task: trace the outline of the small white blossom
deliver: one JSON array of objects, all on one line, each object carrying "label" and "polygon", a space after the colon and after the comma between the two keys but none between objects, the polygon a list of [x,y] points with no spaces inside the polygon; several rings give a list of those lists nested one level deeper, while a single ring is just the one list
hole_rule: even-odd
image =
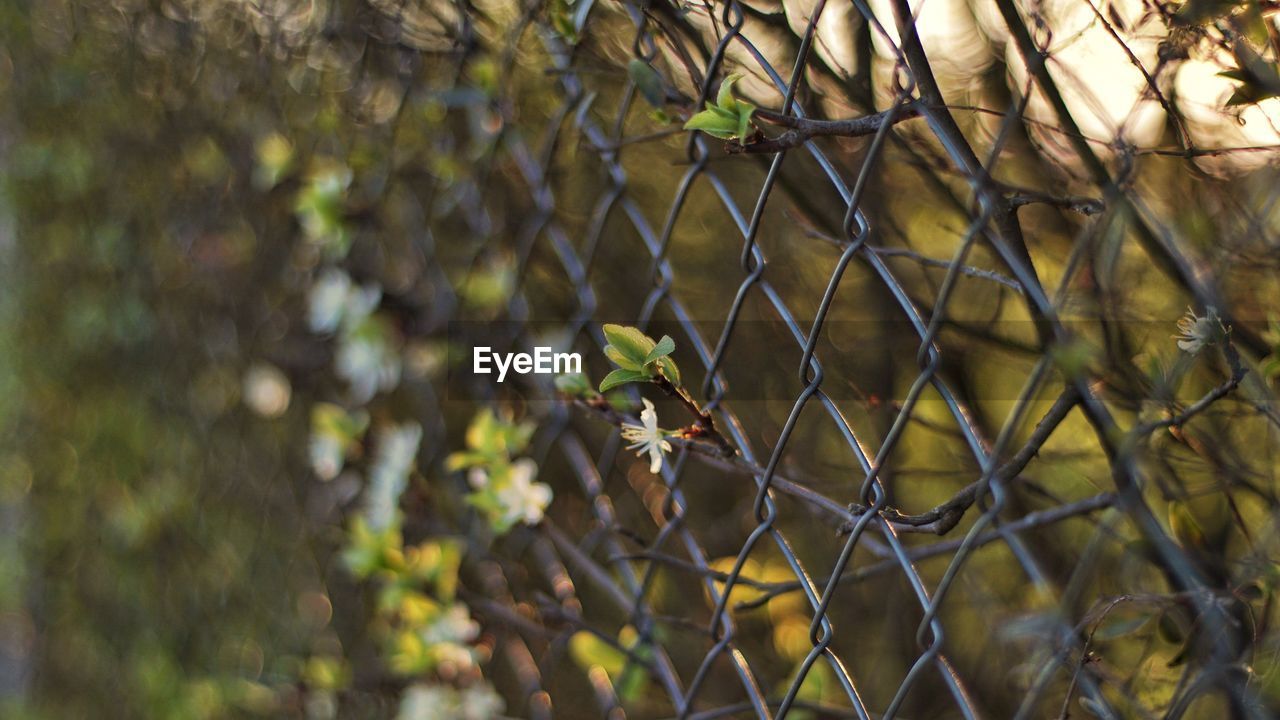
[{"label": "small white blossom", "polygon": [[503,510],[503,521],[510,524],[521,522],[531,525],[541,522],[545,510],[552,498],[551,488],[546,484],[532,481],[537,471],[536,463],[532,459],[524,458],[514,463],[506,480],[495,490],[495,495]]},{"label": "small white blossom", "polygon": [[489,475],[487,470],[480,466],[474,466],[468,471],[467,478],[469,483],[474,490],[483,490],[488,486],[489,480]]},{"label": "small white blossom", "polygon": [[389,428],[380,434],[375,459],[370,472],[370,479],[366,494],[366,519],[371,529],[378,531],[389,527],[394,519],[396,510],[412,469],[422,435],[421,426],[411,422]]},{"label": "small white blossom", "polygon": [[1174,336],[1180,349],[1191,354],[1195,354],[1205,346],[1213,344],[1224,337],[1226,332],[1218,316],[1215,308],[1209,307],[1205,316],[1197,316],[1189,307],[1186,314],[1177,322],[1179,333]]},{"label": "small white blossom", "polygon": [[407,688],[402,698],[397,720],[492,720],[500,716],[506,704],[488,683],[479,683],[460,690],[445,685],[417,683]]},{"label": "small white blossom", "polygon": [[308,446],[309,459],[313,470],[319,479],[326,481],[331,480],[337,476],[345,464],[345,450],[343,440],[331,433],[317,432],[312,434]]},{"label": "small white blossom", "polygon": [[333,332],[343,325],[349,329],[357,326],[375,310],[381,299],[381,290],[375,283],[357,288],[348,274],[341,269],[329,268],[315,282],[308,296],[308,325],[313,332],[325,334]]},{"label": "small white blossom", "polygon": [[471,642],[478,636],[480,629],[479,624],[471,618],[467,606],[462,603],[453,603],[421,631],[422,638],[428,644],[433,644],[445,642],[462,644]]},{"label": "small white blossom", "polygon": [[391,390],[399,384],[401,373],[401,358],[382,333],[362,332],[343,336],[335,357],[335,372],[349,383],[353,399],[358,403],[368,402],[379,391]]},{"label": "small white blossom", "polygon": [[446,676],[470,671],[477,666],[477,658],[475,650],[469,646],[451,642],[441,642],[430,645],[430,651],[435,661],[437,667],[443,670]]},{"label": "small white blossom", "polygon": [[451,720],[456,717],[455,711],[459,709],[460,699],[456,690],[449,686],[419,683],[407,688],[401,700],[397,720]]},{"label": "small white blossom", "polygon": [[621,434],[624,440],[631,442],[626,449],[636,449],[638,457],[648,452],[650,462],[650,472],[656,474],[660,471],[664,452],[672,452],[672,446],[665,438],[666,433],[657,426],[656,412],[652,403],[647,399],[643,399],[644,408],[640,416],[642,426],[627,424],[622,425]]},{"label": "small white blossom", "polygon": [[463,720],[490,720],[499,716],[505,709],[505,703],[489,683],[481,683],[464,688],[461,692],[461,704],[463,708]]},{"label": "small white blossom", "polygon": [[332,268],[325,271],[315,282],[310,291],[308,298],[308,323],[311,330],[317,333],[327,333],[335,331],[340,325],[352,286],[351,278],[341,270]]}]

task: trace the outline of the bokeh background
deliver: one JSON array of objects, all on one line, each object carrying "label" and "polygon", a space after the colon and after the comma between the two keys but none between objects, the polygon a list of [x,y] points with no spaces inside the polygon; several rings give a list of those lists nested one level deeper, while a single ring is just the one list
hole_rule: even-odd
[{"label": "bokeh background", "polygon": [[[975,216],[978,194],[924,119],[902,120],[881,138],[815,137],[823,159],[794,148],[767,182],[772,158],[680,127],[732,72],[740,101],[778,112],[795,61],[803,57],[797,99],[813,117],[849,119],[890,107],[906,85],[892,3],[290,0],[0,0],[0,716],[20,718],[405,717],[768,717],[792,688],[801,700],[788,717],[964,717],[1273,717],[1280,699],[1275,622],[1280,345],[1279,27],[1270,3],[938,0],[911,3],[923,49],[957,126],[1017,212],[1035,270],[1072,340],[1044,347],[1016,272],[986,241],[973,243],[953,288],[943,279]],[[591,409],[592,393],[533,377],[501,384],[466,373],[470,346],[575,348],[595,383],[607,372],[601,321],[672,335],[685,384],[741,452],[736,465],[678,446],[657,477],[620,445],[610,412],[636,416],[642,394],[674,428],[682,408],[651,388],[630,388]],[[861,458],[887,448],[879,475],[889,507],[922,514],[984,476],[971,437],[992,444],[1010,422],[1006,461],[1065,390],[1080,385],[1119,423],[1104,432],[1078,407],[1059,419],[994,507],[980,501],[945,536],[869,529],[828,612],[831,647],[810,667],[812,606],[796,583],[812,579],[819,596],[845,545],[846,504],[867,502]],[[937,371],[951,392],[906,400],[922,371],[904,300],[929,317],[945,287]],[[951,674],[910,670],[928,651],[914,578],[932,593],[959,552],[963,558],[940,613]],[[807,333],[829,287],[836,287],[817,346],[823,393],[786,425],[807,381],[795,332]],[[849,186],[867,177],[859,207],[876,229],[858,259],[831,282],[851,239],[833,176]],[[520,467],[550,491],[517,522],[478,483],[510,483]],[[1189,354],[1172,338],[1188,306],[1231,330]],[[777,515],[758,546],[757,484],[777,447]],[[709,631],[731,570],[730,643]],[[1047,93],[1011,25],[1027,32],[1057,89]],[[1118,503],[1119,467],[1133,470],[1137,495]],[[766,137],[783,130],[756,116]]]}]

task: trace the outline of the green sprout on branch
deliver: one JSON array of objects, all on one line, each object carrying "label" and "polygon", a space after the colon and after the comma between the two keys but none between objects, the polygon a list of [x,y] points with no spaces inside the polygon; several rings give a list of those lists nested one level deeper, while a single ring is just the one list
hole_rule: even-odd
[{"label": "green sprout on branch", "polygon": [[586,406],[601,412],[623,430],[623,438],[633,443],[631,448],[650,453],[652,473],[661,467],[661,453],[670,451],[671,447],[666,438],[673,437],[688,441],[709,441],[714,444],[716,453],[728,458],[735,454],[734,448],[718,430],[711,413],[702,409],[682,384],[679,368],[671,356],[675,349],[675,340],[665,335],[656,341],[635,327],[606,324],[602,329],[608,343],[604,349],[605,356],[618,367],[601,380],[599,391],[603,393],[627,383],[647,383],[655,385],[679,402],[693,418],[693,423],[677,430],[662,430],[657,427],[654,406],[645,399],[641,425],[628,422],[629,418],[607,410],[611,404],[602,396],[581,387],[584,378],[574,377],[558,381],[561,391],[584,402]]},{"label": "green sprout on branch", "polygon": [[688,130],[699,130],[717,138],[728,140],[736,139],[741,143],[745,143],[751,124],[751,118],[756,109],[754,105],[734,98],[732,94],[733,85],[740,79],[740,75],[732,74],[723,81],[719,89],[715,103],[707,102],[705,110],[695,114],[685,123],[684,128]]},{"label": "green sprout on branch", "polygon": [[676,387],[680,387],[680,374],[677,366],[670,356],[675,348],[675,342],[667,335],[656,342],[636,328],[611,324],[605,324],[603,330],[608,343],[603,352],[618,368],[607,375],[600,384],[599,389],[602,393],[625,383],[653,381],[660,376]]}]

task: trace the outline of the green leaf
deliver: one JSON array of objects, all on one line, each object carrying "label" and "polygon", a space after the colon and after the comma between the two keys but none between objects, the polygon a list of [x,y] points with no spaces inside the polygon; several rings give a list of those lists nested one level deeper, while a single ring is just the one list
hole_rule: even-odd
[{"label": "green leaf", "polygon": [[589,378],[584,373],[571,373],[557,376],[554,381],[555,387],[561,392],[572,397],[592,397],[597,394]]},{"label": "green leaf", "polygon": [[606,355],[617,364],[617,358],[624,358],[637,367],[628,369],[637,369],[644,364],[646,357],[656,344],[653,340],[636,328],[632,327],[613,324],[605,324],[602,329],[610,347],[615,348],[616,353],[611,354],[606,347]]},{"label": "green leaf", "polygon": [[625,354],[615,346],[607,345],[604,350],[606,357],[615,364],[624,369],[639,371],[642,367],[642,363],[634,360]]},{"label": "green leaf", "polygon": [[463,451],[459,451],[450,454],[445,461],[445,469],[449,472],[454,472],[475,466],[487,464],[489,457],[476,452]]},{"label": "green leaf", "polygon": [[669,355],[674,352],[675,346],[674,340],[670,336],[664,335],[647,354],[642,364],[646,365],[662,357]]},{"label": "green leaf", "polygon": [[629,413],[636,411],[636,405],[624,391],[616,390],[605,394],[605,399],[612,408],[621,412]]},{"label": "green leaf", "polygon": [[654,69],[644,61],[637,59],[632,59],[628,64],[628,75],[646,101],[655,108],[661,108],[666,98],[666,92],[662,79]]},{"label": "green leaf", "polygon": [[649,376],[642,372],[628,369],[618,369],[609,373],[601,382],[599,389],[602,393],[623,384],[647,380]]},{"label": "green leaf", "polygon": [[698,130],[718,138],[727,140],[732,139],[737,131],[738,123],[736,116],[732,118],[726,118],[714,111],[708,110],[693,115],[683,126],[685,130]]},{"label": "green leaf", "polygon": [[681,375],[675,362],[669,356],[665,356],[658,359],[657,363],[662,375],[668,379],[672,384],[678,387],[681,385]]},{"label": "green leaf", "polygon": [[738,109],[738,125],[737,136],[740,142],[744,142],[748,136],[750,124],[750,119],[755,109],[753,105],[740,101],[735,101]]},{"label": "green leaf", "polygon": [[742,77],[741,74],[735,73],[727,76],[721,84],[718,91],[716,101],[716,105],[725,110],[736,113],[732,92],[733,85]]}]

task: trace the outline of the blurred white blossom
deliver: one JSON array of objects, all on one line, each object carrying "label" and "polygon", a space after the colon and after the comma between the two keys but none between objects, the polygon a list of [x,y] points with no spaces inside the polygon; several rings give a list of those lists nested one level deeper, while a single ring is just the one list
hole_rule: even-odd
[{"label": "blurred white blossom", "polygon": [[329,268],[317,278],[308,296],[308,323],[311,330],[317,333],[331,333],[344,326],[350,330],[355,328],[374,311],[381,299],[381,289],[374,283],[357,288],[347,273],[337,268]]},{"label": "blurred white blossom", "polygon": [[345,464],[345,447],[341,439],[330,434],[323,434],[313,433],[308,444],[308,451],[310,463],[315,474],[322,480],[328,481],[337,476]]},{"label": "blurred white blossom", "polygon": [[335,373],[349,384],[353,401],[360,403],[368,402],[378,392],[394,389],[401,379],[401,358],[389,336],[390,332],[382,323],[367,322],[357,331],[345,334],[340,340],[335,359]]},{"label": "blurred white blossom", "polygon": [[400,498],[407,484],[417,453],[422,434],[422,428],[417,423],[410,422],[387,428],[380,432],[366,495],[365,512],[369,527],[376,532],[391,526]]},{"label": "blurred white blossom", "polygon": [[500,716],[506,704],[488,683],[479,683],[460,690],[447,685],[416,683],[405,690],[396,720],[491,720]]},{"label": "blurred white blossom", "polygon": [[495,493],[503,511],[503,523],[510,525],[520,522],[532,525],[541,521],[545,510],[552,498],[551,488],[546,484],[532,481],[537,471],[536,463],[532,459],[524,458],[514,462],[506,481],[497,487]]},{"label": "blurred white blossom", "polygon": [[442,612],[422,630],[422,637],[425,642],[432,644],[445,642],[462,644],[471,642],[479,635],[480,625],[470,617],[469,611],[464,603],[455,602]]}]

